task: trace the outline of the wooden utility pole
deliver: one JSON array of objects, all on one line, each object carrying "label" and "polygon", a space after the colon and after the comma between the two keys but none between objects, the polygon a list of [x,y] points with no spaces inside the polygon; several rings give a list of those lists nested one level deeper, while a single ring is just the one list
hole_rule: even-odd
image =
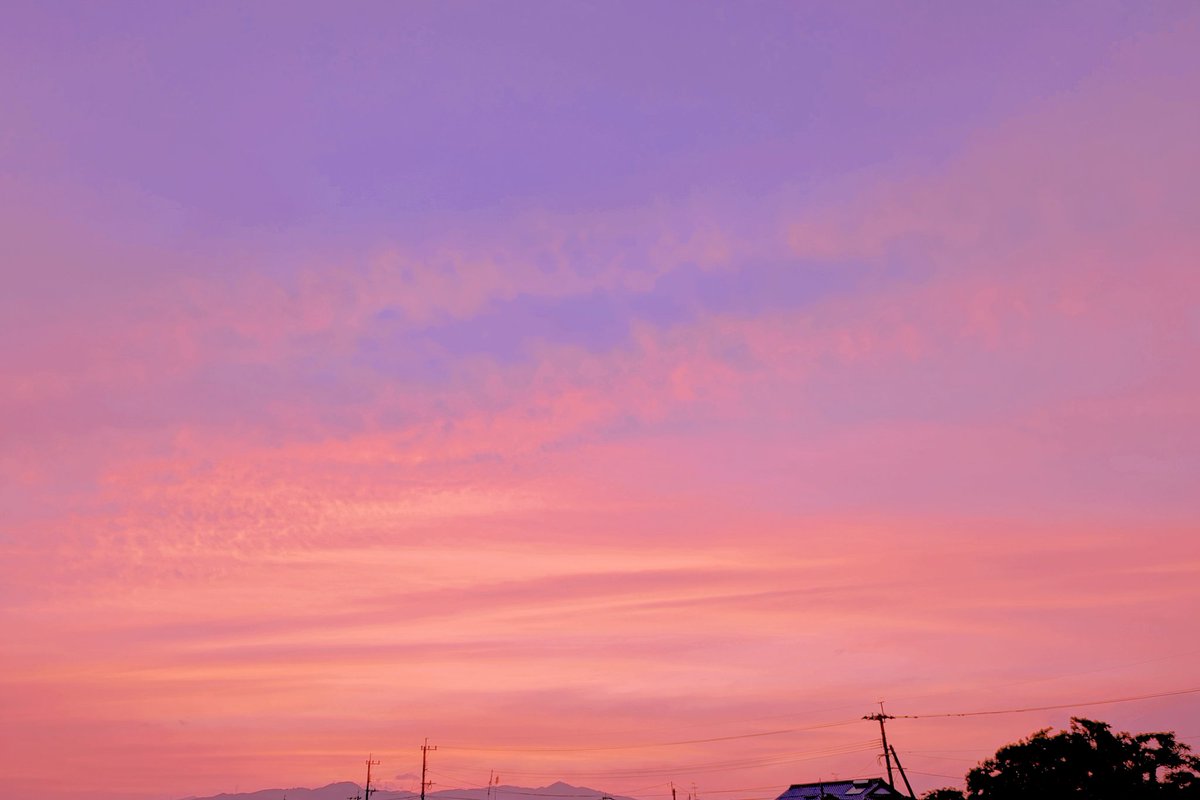
[{"label": "wooden utility pole", "polygon": [[420,796],[420,800],[425,800],[427,786],[432,786],[432,782],[427,781],[426,777],[427,771],[427,753],[432,750],[436,751],[438,747],[428,745],[427,737],[421,747],[422,755],[422,766]]},{"label": "wooden utility pole", "polygon": [[367,770],[366,785],[364,789],[364,800],[370,800],[371,793],[374,791],[371,787],[371,770],[372,766],[381,764],[378,760],[374,760],[370,755],[366,762]]},{"label": "wooden utility pole", "polygon": [[880,712],[876,714],[864,716],[863,719],[868,720],[877,720],[880,726],[882,743],[887,770],[887,777],[889,786],[895,789],[892,764],[892,758],[886,736],[885,720],[895,718],[884,713],[883,704],[881,700],[880,705]]}]

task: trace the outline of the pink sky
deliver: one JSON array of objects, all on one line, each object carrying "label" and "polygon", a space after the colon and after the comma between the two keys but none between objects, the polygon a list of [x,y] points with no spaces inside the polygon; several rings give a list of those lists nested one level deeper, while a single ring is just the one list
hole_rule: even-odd
[{"label": "pink sky", "polygon": [[[482,785],[493,768],[510,784],[545,785],[557,779],[654,800],[673,782],[727,800],[774,797],[792,782],[881,774],[873,710],[918,714],[1054,705],[1199,688],[1200,468],[1200,17],[1189,3],[869,6],[656,4],[365,5],[351,19],[330,5],[132,5],[18,5],[0,37],[0,336],[0,794],[60,800],[153,800],[356,779],[368,752],[380,760],[384,787],[412,789],[424,737],[436,745],[435,788]],[[957,783],[972,764],[1006,742],[1080,713],[1132,730],[1169,729],[1200,746],[1200,693],[1126,703],[986,717],[894,721],[888,732],[918,790]],[[775,731],[721,742],[653,745]]]}]

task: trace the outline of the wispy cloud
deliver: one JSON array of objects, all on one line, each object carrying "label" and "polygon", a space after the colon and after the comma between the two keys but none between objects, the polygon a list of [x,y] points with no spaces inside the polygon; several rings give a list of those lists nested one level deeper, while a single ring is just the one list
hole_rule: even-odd
[{"label": "wispy cloud", "polygon": [[[175,12],[68,22],[49,10],[23,10],[0,58],[40,69],[1,70],[0,92],[19,113],[0,143],[4,291],[0,295],[0,602],[4,765],[15,791],[74,799],[103,781],[111,798],[159,798],[279,782],[329,782],[374,751],[400,770],[419,738],[503,746],[663,741],[857,718],[881,697],[913,711],[1104,697],[1187,682],[1176,642],[1194,627],[1200,339],[1197,210],[1196,20],[1188,8],[1066,15],[975,9],[943,20],[766,7],[734,19],[705,5],[688,21],[578,7],[466,19],[452,8],[395,10],[407,24],[372,26],[307,10],[248,9],[245,31],[218,9],[195,10],[196,39]],[[858,728],[729,744],[727,772],[703,773],[725,788],[878,770]],[[714,753],[699,745],[625,757],[445,751],[456,775],[507,766],[517,775],[609,774],[606,790],[629,791]],[[905,728],[905,747],[933,753],[953,737],[985,751],[1053,717]],[[1180,727],[1200,713],[1189,700],[1112,714],[1132,726]],[[781,761],[828,748],[818,768]],[[229,59],[212,58],[203,42],[230,42]],[[48,58],[78,49],[90,69]],[[270,16],[279,39],[250,36]]]}]

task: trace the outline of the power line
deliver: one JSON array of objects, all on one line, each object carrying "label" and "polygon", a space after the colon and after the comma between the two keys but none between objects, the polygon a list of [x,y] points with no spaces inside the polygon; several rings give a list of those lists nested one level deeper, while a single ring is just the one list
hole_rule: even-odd
[{"label": "power line", "polygon": [[[774,785],[736,788],[721,790],[706,790],[706,794],[735,794],[741,792],[747,792],[767,790],[777,791],[779,785]],[[847,778],[843,780],[854,780],[871,777],[874,777],[874,773],[865,773],[861,775]],[[641,795],[641,797],[663,797],[668,795]],[[750,800],[748,797],[741,800]],[[777,795],[772,795],[772,799]]]},{"label": "power line", "polygon": [[1064,704],[1006,709],[978,711],[911,715],[892,715],[897,719],[918,719],[980,716],[1068,709],[1085,706],[1112,704],[1200,693],[1200,687],[1188,689],[1150,694]]},{"label": "power line", "polygon": [[[1058,674],[1047,677],[1034,678],[975,687],[971,690],[976,692],[1001,690],[1017,686],[1026,686],[1030,684],[1051,682],[1104,672],[1116,671],[1132,667],[1190,657],[1200,654],[1200,648],[1141,660],[1113,663],[1090,669]],[[906,702],[947,695],[946,691],[936,691],[914,695],[890,696],[890,702]],[[785,716],[797,716],[793,714]]]},{"label": "power line", "polygon": [[[520,790],[509,787],[501,787],[499,783],[499,775],[492,776],[496,782],[488,786],[477,784],[459,775],[428,769],[429,774],[458,781],[463,785],[459,789],[474,790],[487,790],[494,787],[494,792],[488,793],[488,797],[499,794],[510,795],[522,795],[539,797],[566,798],[594,798],[594,794],[584,793],[576,793],[566,794]],[[631,794],[644,792],[644,790],[669,785],[665,783],[656,783],[651,785],[627,791]],[[438,793],[437,797],[444,800],[450,796]],[[657,795],[639,795],[643,796],[659,796]],[[761,788],[775,788],[773,787],[757,787]],[[529,774],[519,772],[515,774]]]},{"label": "power line", "polygon": [[493,752],[538,753],[560,752],[564,753],[627,750],[710,743],[752,738],[756,738],[789,734],[849,725],[860,721],[853,719],[803,727],[754,732],[743,734],[696,739],[629,745],[619,745],[592,747],[564,748],[487,747],[442,745],[443,749],[467,752]]},{"label": "power line", "polygon": [[[464,745],[442,745],[447,750],[466,752],[521,753],[581,753],[637,750],[724,742],[784,735],[851,725],[860,720],[843,720],[806,726],[753,732],[724,736],[632,744],[585,747],[487,747]],[[1013,708],[922,714],[887,715],[892,718],[908,719],[958,718],[1069,709],[1079,707],[1130,702],[1200,693],[1200,687],[1187,689],[1089,701]],[[752,764],[730,764],[726,767],[710,763],[698,767],[706,771],[717,769],[736,769],[752,766],[785,763],[774,760]],[[667,774],[670,770],[638,771],[632,774]],[[517,772],[526,775],[544,775],[557,773],[539,773]],[[583,773],[589,775],[607,775],[615,773]]]},{"label": "power line", "polygon": [[430,768],[428,774],[448,779],[459,782],[459,789],[488,789],[487,785],[477,783],[460,775],[441,771]]},{"label": "power line", "polygon": [[958,781],[962,781],[962,776],[955,776],[944,774],[927,772],[915,770],[910,770],[915,774],[945,778]]},{"label": "power line", "polygon": [[[978,759],[963,758],[959,757],[945,756],[929,755],[927,751],[908,750],[907,753],[918,758],[952,761],[964,763],[977,763]],[[977,752],[973,750],[972,752]]]},{"label": "power line", "polygon": [[721,762],[707,762],[636,769],[621,769],[587,772],[555,772],[508,770],[509,774],[531,777],[551,777],[587,779],[624,778],[659,775],[667,776],[681,772],[719,772],[785,764],[836,755],[873,751],[879,746],[877,738],[864,741],[847,743],[799,753],[786,753],[764,758],[744,759]]},{"label": "power line", "polygon": [[[784,735],[851,725],[861,720],[858,718],[798,727],[758,731],[734,735],[622,745],[614,745],[583,747],[489,747],[469,745],[441,745],[442,749],[463,752],[520,753],[579,753],[645,749],[713,743]],[[1067,709],[1077,707],[1120,703],[1200,693],[1200,687],[1179,690],[1107,699],[1039,706],[976,711],[923,714],[888,715],[897,719],[920,719],[979,716]]]},{"label": "power line", "polygon": [[[625,780],[639,777],[668,776],[682,772],[730,772],[759,767],[780,765],[837,755],[848,755],[875,749],[880,740],[872,740],[868,743],[849,743],[803,752],[783,753],[768,757],[693,764],[586,772],[540,772],[512,770],[508,773],[529,777],[544,776],[596,779]],[[465,752],[541,753],[578,753],[649,749],[663,747],[713,743],[767,737],[847,726],[858,723],[860,718],[784,729],[761,731],[726,736],[625,745],[569,748],[482,747],[447,745],[444,749]],[[1132,702],[1200,693],[1200,687],[1071,703],[973,711],[899,715],[870,715],[864,719],[908,719],[957,718],[1068,709],[1088,706]],[[437,750],[426,741],[422,748],[422,791],[430,785],[426,780],[426,758],[428,750]],[[591,795],[547,795],[531,792],[509,791],[505,793],[585,799]]]}]

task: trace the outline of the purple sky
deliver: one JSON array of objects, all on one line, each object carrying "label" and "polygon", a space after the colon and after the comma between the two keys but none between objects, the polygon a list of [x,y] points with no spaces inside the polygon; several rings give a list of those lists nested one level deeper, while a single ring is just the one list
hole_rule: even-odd
[{"label": "purple sky", "polygon": [[[410,788],[414,749],[427,735],[440,745],[441,788],[483,782],[494,767],[512,784],[564,780],[656,800],[669,780],[732,800],[775,797],[752,787],[879,772],[872,729],[854,724],[711,746],[547,754],[545,746],[600,748],[854,721],[883,698],[897,714],[1045,705],[1193,688],[1200,599],[1200,234],[1200,17],[1194,3],[261,3],[9,3],[0,19],[0,568],[0,768],[6,793],[58,800],[161,800],[257,787],[356,779],[365,754],[377,753],[396,788]],[[1002,743],[1071,716],[1067,711],[899,726],[894,739],[922,789],[948,783]],[[1198,741],[1200,701],[1192,694],[1080,710],[1130,729],[1169,728]]]}]

